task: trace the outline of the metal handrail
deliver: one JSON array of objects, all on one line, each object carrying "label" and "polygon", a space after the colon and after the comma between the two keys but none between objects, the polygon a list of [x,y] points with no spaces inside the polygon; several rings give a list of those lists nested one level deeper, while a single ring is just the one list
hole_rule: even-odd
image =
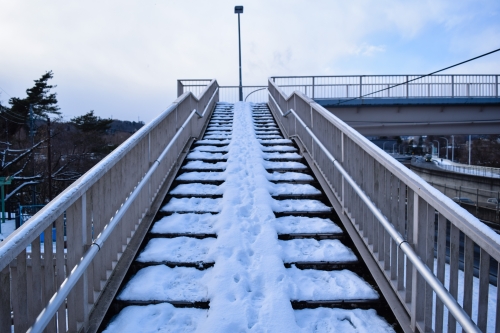
[{"label": "metal handrail", "polygon": [[353,188],[370,210],[372,212],[399,247],[407,256],[407,257],[421,274],[425,281],[429,284],[460,324],[469,332],[481,332],[477,326],[470,318],[464,310],[451,295],[437,278],[422,261],[413,249],[394,227],[383,215],[345,170],[329,152],[309,128],[302,120],[292,108],[284,114],[279,106],[271,94],[269,95],[275,104],[283,117],[287,117],[291,112],[313,139],[320,148],[326,155],[336,168]]},{"label": "metal handrail", "polygon": [[[282,88],[302,88],[310,92],[312,98],[318,98],[316,92],[324,96],[319,98],[346,98],[360,97],[368,93],[374,93],[379,94],[368,98],[386,98],[385,93],[388,89],[392,91],[398,91],[394,97],[408,98],[413,97],[448,97],[452,98],[469,97],[481,97],[500,98],[499,74],[484,75],[464,74],[441,74],[427,75],[405,74],[403,75],[346,75],[328,76],[324,75],[304,76],[274,76],[269,79]],[[376,86],[386,88],[382,91],[371,92]],[[337,91],[324,91],[329,87],[335,88]],[[337,90],[341,87],[345,87],[345,92]]]},{"label": "metal handrail", "polygon": [[[76,181],[0,244],[0,299],[4,305],[0,307],[0,330],[10,328],[11,311],[14,311],[14,330],[26,331],[33,324],[29,332],[41,332],[46,325],[63,325],[64,321],[72,330],[82,322],[87,327],[92,307],[99,303],[103,292],[103,282],[109,283],[109,276],[96,276],[87,273],[92,269],[114,269],[113,258],[124,258],[121,247],[129,243],[136,231],[149,223],[148,213],[151,204],[162,191],[161,187],[172,177],[184,145],[194,136],[198,136],[206,124],[206,115],[217,100],[219,90],[216,80],[211,80],[198,99],[190,92],[183,93],[163,112],[151,122],[142,128]],[[40,243],[39,236],[48,235],[55,220],[57,239],[49,243]],[[32,286],[27,284],[28,279],[38,279],[45,274],[52,275],[51,271],[57,275],[54,280],[47,278],[40,284]],[[73,300],[67,311],[61,310],[65,299],[70,299],[82,291],[84,296]],[[55,245],[49,252],[54,254],[55,260],[51,266],[50,258],[40,253],[40,244],[42,252]],[[135,171],[130,177],[123,176],[130,167]],[[38,293],[43,293],[43,303],[38,299],[33,300]],[[120,191],[112,191],[111,183]],[[25,251],[31,244],[31,252]],[[27,293],[33,287],[34,293]],[[93,296],[86,296],[93,290]],[[27,270],[29,259],[31,268]]]},{"label": "metal handrail", "polygon": [[268,88],[266,87],[262,87],[264,88],[260,88],[253,91],[248,94],[247,95],[244,100],[246,103],[246,99],[252,94],[258,91],[263,90]]},{"label": "metal handrail", "polygon": [[79,264],[73,269],[68,277],[64,281],[59,289],[51,299],[46,307],[40,314],[31,328],[26,332],[33,333],[42,332],[56,313],[78,281],[114,230],[128,210],[143,188],[147,184],[154,172],[158,167],[170,149],[176,142],[183,130],[189,123],[192,117],[196,114],[202,118],[205,112],[200,116],[196,109],[190,113],[188,118],[181,127],[158,158],[153,163],[149,170],[112,219],[105,227],[103,231],[94,241],[91,246],[82,258]]},{"label": "metal handrail", "polygon": [[[420,282],[429,286],[429,290],[437,295],[437,299],[442,300],[439,289],[446,291],[447,296],[454,298],[457,289],[450,289],[450,294],[443,286],[440,270],[444,264],[438,257],[438,271],[435,277],[432,272],[431,259],[430,254],[425,253],[420,241],[432,241],[429,235],[424,233],[431,232],[424,220],[430,216],[424,217],[419,209],[419,202],[439,213],[439,222],[435,225],[441,228],[442,222],[447,220],[451,222],[452,227],[464,233],[469,244],[477,243],[480,247],[482,259],[483,251],[487,258],[500,259],[500,238],[488,228],[467,212],[461,209],[457,211],[456,205],[451,199],[443,197],[440,192],[414,175],[404,167],[391,159],[377,147],[346,124],[298,90],[287,96],[270,77],[269,84],[269,103],[274,114],[284,120],[279,122],[289,137],[295,137],[302,142],[302,146],[308,151],[310,157],[314,160],[323,176],[333,191],[332,195],[337,198],[345,215],[351,222],[361,242],[364,242],[373,261],[381,270],[377,277],[386,279],[394,293],[394,300],[398,299],[402,306],[411,317],[411,328],[415,329],[420,323],[421,318],[425,318],[425,326],[434,319],[425,315],[419,316],[418,306],[426,304],[428,296],[420,296],[424,291],[406,288],[404,282],[410,273],[410,280],[405,281],[410,284],[418,276]],[[354,153],[363,160],[363,156],[369,159],[364,163],[376,163],[380,168],[382,174],[391,175],[400,185],[396,185],[399,201],[412,198],[411,205],[409,201],[407,206],[403,203],[404,214],[409,214],[411,209],[412,218],[400,224],[398,220],[392,221],[392,226],[399,236],[405,235],[412,244],[398,242],[399,238],[394,238],[380,218],[384,219],[391,226],[391,219],[384,217],[393,215],[394,204],[377,203],[376,190],[370,188],[374,172],[368,173],[367,178],[361,176],[356,178],[357,173],[345,177],[347,172],[363,172],[363,168],[351,163],[343,157],[346,152]],[[403,257],[408,257],[408,265],[413,266],[415,276],[398,262],[393,266],[389,260],[393,260],[394,252],[391,248],[389,257],[384,257],[383,252],[379,252],[385,246],[393,246],[397,247]],[[412,265],[406,250],[411,250],[419,259],[422,266]],[[377,239],[378,232],[373,233],[370,228],[381,228],[387,235],[387,241]],[[437,312],[444,304],[450,311],[450,319],[453,313],[448,302],[444,300],[435,303]],[[384,176],[376,178],[378,191],[384,191],[378,186],[384,186]],[[478,326],[485,325],[484,318],[484,302],[483,309],[478,320]],[[363,222],[363,218],[368,213],[376,222]],[[328,143],[331,154],[319,140],[325,140],[325,146]],[[422,237],[415,228],[424,227]],[[292,114],[291,120],[286,120],[282,115]],[[436,323],[442,325],[444,317],[440,316]],[[365,207],[365,213],[358,213],[358,208]],[[472,276],[471,270],[467,269],[466,276]],[[372,197],[371,205],[364,203]],[[380,250],[374,247],[380,241]],[[330,122],[328,126],[322,125],[324,121]],[[331,150],[335,145],[339,150]],[[341,165],[343,172],[336,167]],[[430,221],[429,228],[435,223]],[[400,260],[398,251],[396,260]],[[300,120],[299,114],[305,118]],[[320,134],[324,134],[325,138],[321,138]],[[437,285],[431,281],[439,281]],[[477,332],[477,326],[472,322],[474,326]],[[362,203],[359,207],[356,202]],[[373,252],[378,252],[378,257]],[[457,322],[461,323],[456,316]],[[287,112],[283,113],[286,107]],[[453,325],[453,321],[448,324]],[[333,128],[334,132],[330,133]]]},{"label": "metal handrail", "polygon": [[169,114],[174,111],[177,105],[181,103],[191,94],[187,92],[174,101],[171,106],[160,115],[148,124],[142,127],[129,139],[108,155],[100,162],[101,168],[94,168],[90,170],[77,180],[62,193],[51,201],[50,205],[47,205],[31,218],[29,224],[24,224],[1,243],[0,244],[0,271],[3,269],[24,249],[50,224],[59,216],[63,213],[66,208],[73,203],[87,190],[107,171],[123,156],[125,155],[135,146],[136,142],[143,138]]}]

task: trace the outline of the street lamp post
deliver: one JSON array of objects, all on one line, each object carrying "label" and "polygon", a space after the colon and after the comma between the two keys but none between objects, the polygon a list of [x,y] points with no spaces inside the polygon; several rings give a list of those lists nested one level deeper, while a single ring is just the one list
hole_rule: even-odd
[{"label": "street lamp post", "polygon": [[449,145],[448,143],[448,139],[444,137],[440,137],[446,140],[446,159],[448,159],[448,149]]},{"label": "street lamp post", "polygon": [[394,146],[398,143],[394,143],[393,146],[392,151],[393,149],[393,155],[395,153],[394,150]]},{"label": "street lamp post", "polygon": [[388,142],[384,142],[383,145],[383,150],[385,153],[385,144]]},{"label": "street lamp post", "polygon": [[438,140],[432,140],[436,142],[437,142],[437,156],[439,159],[439,149],[440,151],[439,145],[440,145]]},{"label": "street lamp post", "polygon": [[454,135],[451,135],[452,141],[452,163],[454,160]]},{"label": "street lamp post", "polygon": [[234,10],[235,14],[238,14],[238,29],[239,49],[239,101],[243,101],[242,83],[241,56],[241,44],[240,25],[240,16],[243,12],[243,6],[235,6]]}]

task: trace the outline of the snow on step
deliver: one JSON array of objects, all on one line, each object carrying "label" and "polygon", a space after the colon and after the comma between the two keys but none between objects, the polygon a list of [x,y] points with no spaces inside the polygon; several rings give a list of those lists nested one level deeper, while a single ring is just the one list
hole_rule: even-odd
[{"label": "snow on step", "polygon": [[121,293],[117,297],[118,300],[129,301],[184,301],[191,302],[208,301],[206,281],[206,276],[210,274],[211,269],[201,270],[185,267],[180,267],[170,268],[164,265],[157,265],[144,268],[138,271],[127,284]]},{"label": "snow on step", "polygon": [[191,183],[189,184],[181,184],[169,192],[169,194],[174,195],[194,195],[192,196],[201,195],[223,195],[223,187],[221,186],[207,184],[195,183]]},{"label": "snow on step", "polygon": [[[190,184],[174,189],[174,193],[186,193],[196,190],[212,193],[222,191],[222,199],[185,198],[181,199],[174,198],[161,209],[169,211],[200,211],[213,208],[218,211],[217,215],[207,214],[177,213],[164,217],[153,225],[152,233],[179,234],[217,234],[217,239],[211,238],[212,244],[206,246],[194,240],[183,237],[169,239],[170,245],[161,244],[164,239],[146,248],[143,255],[158,261],[162,258],[184,260],[214,260],[214,266],[204,271],[183,267],[169,268],[163,265],[152,266],[140,270],[129,282],[119,296],[121,300],[193,301],[210,301],[210,309],[201,322],[184,314],[186,325],[161,328],[166,330],[179,331],[194,329],[198,332],[309,332],[314,320],[329,319],[311,315],[312,319],[299,321],[300,314],[293,310],[290,300],[333,300],[377,298],[376,292],[363,280],[350,271],[328,272],[284,267],[283,261],[334,261],[349,258],[349,251],[338,242],[322,242],[305,240],[283,242],[277,239],[276,233],[298,232],[341,233],[341,229],[328,219],[289,216],[276,219],[273,211],[319,211],[330,212],[331,208],[316,200],[274,200],[271,193],[304,192],[316,193],[317,189],[307,186],[292,188],[285,184],[275,185],[272,181],[305,182],[314,181],[312,176],[299,172],[271,173],[266,171],[263,151],[268,144],[285,145],[292,143],[287,139],[258,140],[255,133],[258,126],[275,126],[273,122],[258,120],[252,117],[252,104],[239,102],[234,105],[234,118],[232,135],[211,134],[196,142],[197,145],[228,144],[227,161],[225,172],[185,172],[176,179],[200,183],[218,180],[226,181],[223,185]],[[217,103],[217,109],[233,109],[232,105]],[[222,153],[227,151],[209,151],[201,149],[191,152]],[[168,318],[150,320],[152,325]],[[283,148],[282,152],[296,152],[293,146],[291,150]],[[219,117],[224,113],[232,116],[232,112],[220,112]],[[143,326],[136,331],[145,331]],[[269,151],[277,151],[273,146]],[[255,107],[265,109],[264,105]]]},{"label": "snow on step", "polygon": [[290,199],[288,200],[274,200],[272,206],[274,212],[309,212],[307,211],[316,212],[330,212],[332,207],[327,206],[322,202],[317,200],[303,199]]},{"label": "snow on step", "polygon": [[278,183],[273,185],[270,190],[270,194],[273,196],[286,195],[317,195],[321,194],[321,191],[311,185],[307,184],[293,184],[281,183],[283,184]]},{"label": "snow on step", "polygon": [[293,265],[287,271],[288,278],[291,282],[290,289],[290,299],[298,301],[325,301],[373,299],[378,299],[378,294],[372,287],[356,274],[348,270],[334,271],[326,271],[307,269],[302,271]]},{"label": "snow on step", "polygon": [[394,332],[393,328],[384,320],[377,315],[376,311],[371,309],[367,310],[356,309],[352,310],[325,308],[319,308],[313,309],[294,310],[297,325],[301,328],[303,332],[327,333],[328,332],[357,333],[389,333]]},{"label": "snow on step", "polygon": [[224,181],[226,176],[223,172],[187,172],[182,174],[176,178],[177,180],[186,181]]},{"label": "snow on step", "polygon": [[230,133],[226,134],[221,133],[215,134],[213,134],[209,133],[211,134],[206,134],[204,137],[204,139],[221,140],[227,139],[231,139],[231,135]]},{"label": "snow on step", "polygon": [[227,158],[227,154],[218,153],[214,153],[198,151],[193,151],[187,155],[187,159],[196,160],[201,159],[208,160],[212,160],[223,159]]},{"label": "snow on step", "polygon": [[268,161],[264,161],[263,166],[267,169],[276,169],[287,170],[292,169],[303,170],[307,169],[307,166],[302,163],[298,162],[288,162]]},{"label": "snow on step", "polygon": [[213,152],[222,152],[227,153],[228,151],[228,147],[226,146],[194,146],[193,151]]},{"label": "snow on step", "polygon": [[201,170],[205,169],[206,170],[212,170],[216,169],[220,170],[226,168],[227,164],[226,162],[220,162],[212,163],[201,161],[193,160],[195,161],[190,161],[185,165],[181,169],[188,170],[197,170],[195,169]]},{"label": "snow on step", "polygon": [[256,137],[259,139],[281,139],[284,138],[280,135],[257,135]]},{"label": "snow on step", "polygon": [[337,239],[333,240],[322,240],[318,241],[314,239],[293,239],[286,241],[279,241],[280,245],[282,248],[282,255],[285,263],[300,262],[355,262],[357,259],[354,253]]},{"label": "snow on step", "polygon": [[262,146],[262,151],[265,152],[294,152],[298,150],[295,147],[291,146]]},{"label": "snow on step", "polygon": [[265,134],[272,135],[280,135],[280,132],[276,130],[256,130],[255,133],[257,135],[267,135]]},{"label": "snow on step", "polygon": [[195,332],[206,317],[208,310],[192,308],[175,308],[172,304],[166,303],[143,306],[129,306],[124,308],[113,320],[103,333],[135,333],[139,332],[144,333],[188,333]]},{"label": "snow on step", "polygon": [[173,198],[164,206],[160,210],[163,212],[219,212],[221,209],[221,199],[202,198],[198,198]]},{"label": "snow on step", "polygon": [[232,127],[228,126],[209,126],[207,129],[207,131],[231,131],[232,129]]},{"label": "snow on step", "polygon": [[324,219],[316,217],[288,216],[284,216],[274,220],[274,226],[278,234],[308,234],[312,233],[325,234],[337,234],[342,233],[342,229],[334,223],[329,219]]},{"label": "snow on step", "polygon": [[278,172],[274,172],[272,173],[268,173],[267,178],[271,181],[310,181],[314,180],[313,177],[307,174],[294,172],[283,172],[285,173]]},{"label": "snow on step", "polygon": [[176,237],[174,238],[154,238],[150,240],[143,251],[141,252],[136,260],[143,263],[152,262],[192,263],[201,262],[214,262],[209,256],[209,252],[216,240],[215,238],[209,238],[199,239],[187,237]]},{"label": "snow on step", "polygon": [[294,152],[292,153],[287,153],[274,152],[270,153],[263,153],[263,158],[266,159],[301,159],[304,158],[300,155]]},{"label": "snow on step", "polygon": [[211,139],[204,139],[198,140],[194,143],[199,144],[211,144],[222,145],[226,145],[230,143],[230,140],[226,138],[225,138],[221,140]]},{"label": "snow on step", "polygon": [[257,140],[262,144],[273,144],[271,145],[280,144],[290,144],[293,142],[289,139],[284,139],[280,138],[282,139],[263,139]]},{"label": "snow on step", "polygon": [[165,217],[154,223],[150,233],[157,234],[214,234],[214,224],[218,216],[209,213],[201,214],[189,213],[183,214],[176,213]]}]

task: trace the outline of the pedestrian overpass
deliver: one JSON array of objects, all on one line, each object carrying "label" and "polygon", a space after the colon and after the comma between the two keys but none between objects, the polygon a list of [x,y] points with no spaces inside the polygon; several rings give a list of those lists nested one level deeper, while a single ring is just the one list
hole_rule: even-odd
[{"label": "pedestrian overpass", "polygon": [[500,122],[499,75],[435,75],[422,78],[418,75],[361,75],[359,76],[311,76],[273,77],[272,79],[288,94],[296,90],[301,91],[365,136],[416,135],[492,134],[499,133]]},{"label": "pedestrian overpass", "polygon": [[[367,140],[355,130],[311,98],[318,98],[315,91],[291,89],[271,77],[266,88],[246,87],[246,92],[254,101],[266,103],[280,129],[299,149],[355,247],[404,332],[454,331],[460,326],[467,332],[496,331],[500,330],[500,311],[498,303],[498,271],[500,259],[500,237],[467,212]],[[144,239],[191,146],[207,132],[207,126],[218,101],[232,102],[230,95],[238,87],[222,87],[215,80],[179,81],[179,97],[173,104],[73,184],[0,244],[0,332],[93,332],[97,331]],[[498,75],[495,82],[488,84],[488,98],[498,98]]]}]

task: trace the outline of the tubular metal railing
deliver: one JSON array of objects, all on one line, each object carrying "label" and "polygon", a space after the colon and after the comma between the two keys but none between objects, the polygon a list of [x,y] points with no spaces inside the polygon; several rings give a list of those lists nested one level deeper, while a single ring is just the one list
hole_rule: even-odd
[{"label": "tubular metal railing", "polygon": [[[490,260],[493,264],[493,269],[498,271],[500,258],[500,236],[395,160],[328,111],[300,92],[287,95],[271,77],[268,84],[270,108],[287,136],[298,140],[312,160],[331,190],[338,205],[375,263],[379,276],[386,281],[397,303],[390,306],[401,307],[409,319],[408,327],[415,331],[455,332],[458,323],[468,332],[486,331],[487,327],[500,328],[500,314],[499,303],[489,304],[488,297],[498,297],[489,284]],[[474,278],[474,246],[480,250],[479,279]],[[464,256],[463,272],[459,268],[459,245],[461,238],[464,244]]]},{"label": "tubular metal railing", "polygon": [[198,98],[189,92],[184,93],[165,111],[150,123],[142,128],[130,138],[53,200],[0,244],[0,332],[53,332],[85,332],[89,325],[89,316],[102,294],[114,269],[138,227],[145,221],[145,217],[162,186],[175,170],[178,159],[188,141],[200,135],[218,98],[218,83],[214,79],[205,85]]},{"label": "tubular metal railing", "polygon": [[[243,101],[258,103],[267,102],[267,86],[242,86],[243,94]],[[199,79],[191,79],[189,80],[178,80],[178,96],[179,96],[187,91],[191,91],[196,97],[200,92],[201,88],[205,86],[203,83],[211,80]],[[235,103],[239,101],[239,86],[219,86],[219,100],[222,102]]]},{"label": "tubular metal railing", "polygon": [[300,91],[307,96],[313,99],[343,99],[356,98],[369,94],[371,95],[362,98],[438,98],[447,97],[452,98],[475,97],[482,97],[499,98],[500,88],[500,75],[433,75],[414,80],[423,75],[362,75],[358,76],[279,76],[271,77],[271,80],[279,86],[285,94],[289,95],[296,91]]}]

